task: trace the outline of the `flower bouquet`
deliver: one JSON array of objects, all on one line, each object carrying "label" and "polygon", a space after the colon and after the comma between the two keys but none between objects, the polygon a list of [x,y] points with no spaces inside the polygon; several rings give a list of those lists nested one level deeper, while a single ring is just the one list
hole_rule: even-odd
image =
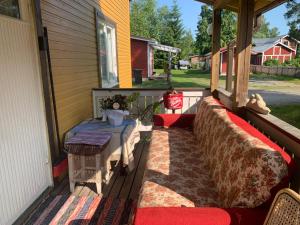
[{"label": "flower bouquet", "polygon": [[101,103],[101,107],[104,111],[103,112],[103,121],[106,121],[108,118],[109,123],[114,126],[118,126],[122,124],[123,122],[124,116],[129,115],[128,106],[128,100],[126,96],[120,95],[114,95],[114,96],[106,98],[107,99],[102,99]]}]

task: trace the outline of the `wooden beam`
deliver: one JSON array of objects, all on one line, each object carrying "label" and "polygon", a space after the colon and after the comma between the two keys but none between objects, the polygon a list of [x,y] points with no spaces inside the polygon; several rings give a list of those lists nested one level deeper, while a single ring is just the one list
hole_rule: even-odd
[{"label": "wooden beam", "polygon": [[255,5],[255,14],[257,15],[262,14],[275,8],[288,1],[286,0],[278,0],[274,1],[257,1]]},{"label": "wooden beam", "polygon": [[213,25],[212,44],[212,48],[211,67],[211,77],[210,82],[211,92],[213,92],[217,90],[219,82],[220,68],[220,46],[221,26],[221,10],[219,9],[214,9],[213,12]]},{"label": "wooden beam", "polygon": [[254,0],[239,0],[238,26],[237,38],[236,69],[236,75],[234,93],[234,108],[245,106],[247,102],[248,94],[248,87],[250,68],[251,51],[252,35],[253,31],[254,9],[254,4],[255,4]]},{"label": "wooden beam", "polygon": [[227,49],[227,63],[226,80],[226,89],[228,92],[232,92],[233,73],[233,69],[234,51],[235,41],[233,41],[229,43]]},{"label": "wooden beam", "polygon": [[45,110],[48,132],[49,143],[52,163],[54,163],[60,156],[60,142],[59,138],[57,117],[56,108],[55,98],[53,86],[53,81],[52,77],[51,64],[47,34],[47,30],[43,28],[41,9],[40,0],[34,0],[35,26],[39,44],[39,53],[41,68],[41,76],[42,80]]},{"label": "wooden beam", "polygon": [[214,7],[216,9],[220,9],[224,8],[231,2],[233,1],[231,0],[215,0]]}]

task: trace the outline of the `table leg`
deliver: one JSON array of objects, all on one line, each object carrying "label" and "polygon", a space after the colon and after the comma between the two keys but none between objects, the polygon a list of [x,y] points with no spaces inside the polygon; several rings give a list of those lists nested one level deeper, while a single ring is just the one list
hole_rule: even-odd
[{"label": "table leg", "polygon": [[68,154],[68,161],[69,173],[69,177],[70,191],[73,192],[74,192],[75,188],[74,175],[74,155],[72,154]]},{"label": "table leg", "polygon": [[84,180],[82,181],[86,180],[86,176],[85,165],[86,164],[85,160],[86,160],[84,155],[80,155],[81,169],[81,180]]},{"label": "table leg", "polygon": [[101,194],[102,190],[101,191],[102,187],[102,173],[101,169],[102,171],[101,164],[101,154],[96,154],[96,179],[96,183],[97,193],[100,194]]}]

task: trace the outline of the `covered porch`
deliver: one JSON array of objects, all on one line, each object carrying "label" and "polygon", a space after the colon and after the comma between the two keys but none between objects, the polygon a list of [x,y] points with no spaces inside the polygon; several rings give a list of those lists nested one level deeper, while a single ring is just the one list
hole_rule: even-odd
[{"label": "covered porch", "polygon": [[[300,189],[300,175],[299,171],[300,161],[300,139],[299,130],[271,115],[261,115],[252,110],[245,107],[248,100],[248,87],[250,67],[252,31],[259,16],[263,12],[276,6],[285,1],[262,1],[246,0],[234,1],[218,0],[214,1],[205,0],[201,1],[213,5],[214,5],[212,59],[211,84],[210,89],[192,89],[176,90],[184,92],[183,109],[176,111],[176,114],[196,114],[200,103],[206,96],[213,96],[228,108],[252,125],[283,148],[294,160],[297,167],[297,171],[290,181],[290,188],[299,193]],[[136,145],[134,154],[136,166],[133,172],[124,174],[120,172],[120,166],[116,166],[113,172],[113,176],[108,185],[103,186],[101,200],[110,198],[124,201],[123,204],[120,217],[120,224],[127,224],[130,218],[133,214],[138,200],[146,163],[149,145],[149,138],[152,131],[143,131],[141,141]],[[229,57],[226,84],[226,90],[219,88],[220,48],[221,10],[225,8],[238,12],[238,29],[235,77],[232,76],[232,67],[233,55]],[[74,192],[70,194],[68,181],[65,177],[53,190],[48,190],[43,197],[33,205],[31,209],[18,220],[15,224],[31,224],[39,218],[51,202],[49,199],[52,199],[59,195],[97,197],[95,186],[78,184]],[[160,101],[167,90],[161,89],[92,89],[94,118],[99,117],[100,107],[100,101],[108,97],[116,94],[129,95],[135,92],[139,92],[140,96],[137,103],[140,108],[145,108],[156,101]],[[172,114],[172,112],[160,107],[160,114]],[[130,113],[135,114],[135,107],[131,104]],[[109,224],[109,219],[102,224]]]}]

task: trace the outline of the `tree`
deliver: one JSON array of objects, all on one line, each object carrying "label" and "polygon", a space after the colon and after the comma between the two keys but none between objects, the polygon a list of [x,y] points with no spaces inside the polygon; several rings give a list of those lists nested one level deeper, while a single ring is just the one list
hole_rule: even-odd
[{"label": "tree", "polygon": [[167,6],[162,6],[162,7],[158,9],[158,21],[159,36],[158,41],[162,44],[166,45],[170,45],[174,44],[174,40],[173,31],[171,27],[169,25],[170,10],[169,9]]},{"label": "tree", "polygon": [[288,25],[290,26],[290,31],[289,33],[292,37],[298,39],[296,40],[300,40],[300,2],[296,3],[298,2],[295,0],[291,0],[286,3],[287,12],[285,13],[285,17],[288,21]]},{"label": "tree", "polygon": [[262,14],[261,23],[261,24],[259,28],[253,35],[253,37],[258,38],[270,38],[275,37],[279,35],[279,32],[277,27],[270,28],[270,23],[266,21],[265,17]]},{"label": "tree", "polygon": [[212,21],[212,8],[207,5],[202,5],[201,7],[201,11],[199,16],[199,20],[197,26],[196,36],[195,47],[198,54],[203,55],[211,51],[211,37],[208,35],[207,30],[210,23],[211,25]]},{"label": "tree", "polygon": [[[196,41],[195,46],[199,54],[202,55],[207,53],[211,51],[211,37],[208,35],[207,30],[209,24],[212,24],[212,10],[209,6],[205,5],[201,6],[201,11],[197,27]],[[221,47],[224,47],[228,45],[228,43],[236,38],[236,34],[237,24],[236,14],[228,10],[222,10],[221,17]]]},{"label": "tree", "polygon": [[181,52],[181,59],[183,59],[188,60],[190,55],[192,55],[194,52],[195,51],[194,46],[194,39],[191,31],[189,30],[190,31],[185,31],[180,44]]},{"label": "tree", "polygon": [[[289,35],[293,38],[300,40],[300,1],[298,4],[295,0],[291,0],[286,4],[287,12],[285,13],[285,17],[288,21],[289,29]],[[298,59],[300,56],[300,45],[298,45],[297,54]]]},{"label": "tree", "polygon": [[[173,32],[169,24],[170,11],[167,6],[163,6],[157,10],[158,12],[158,22],[157,27],[159,31],[159,38],[156,40],[158,41],[162,44],[167,45],[174,45]],[[155,51],[154,63],[154,67],[157,68],[163,68],[166,61],[167,62],[168,60],[168,53],[161,51]]]},{"label": "tree", "polygon": [[130,14],[131,14],[130,20],[131,24],[131,34],[133,35],[140,36],[148,38],[154,38],[154,39],[159,37],[158,20],[157,9],[157,5],[156,0],[136,0],[132,2],[131,6],[131,10]]},{"label": "tree", "polygon": [[231,41],[236,39],[237,27],[237,18],[236,14],[228,10],[222,10],[221,17],[221,47],[224,47],[228,45]]},{"label": "tree", "polygon": [[170,12],[168,18],[168,25],[171,29],[172,31],[173,39],[174,43],[172,43],[172,46],[177,47],[181,47],[179,46],[181,42],[181,41],[184,31],[181,15],[178,5],[177,0],[173,0],[173,4]]}]

